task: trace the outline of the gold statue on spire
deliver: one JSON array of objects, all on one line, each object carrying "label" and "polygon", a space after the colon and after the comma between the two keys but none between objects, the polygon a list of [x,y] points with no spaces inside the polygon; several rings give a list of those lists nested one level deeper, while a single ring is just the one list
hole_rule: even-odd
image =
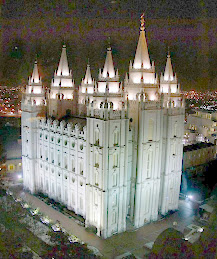
[{"label": "gold statue on spire", "polygon": [[140,23],[141,21],[141,28],[140,26],[141,31],[144,31],[145,29],[145,25],[144,12],[141,16]]}]

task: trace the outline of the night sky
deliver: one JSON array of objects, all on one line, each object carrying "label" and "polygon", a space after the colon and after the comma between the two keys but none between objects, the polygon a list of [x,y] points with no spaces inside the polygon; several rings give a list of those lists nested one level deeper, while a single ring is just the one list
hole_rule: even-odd
[{"label": "night sky", "polygon": [[217,64],[217,35],[216,31],[217,19],[217,6],[216,1],[212,0],[203,1],[191,0],[186,1],[182,0],[148,1],[137,0],[131,1],[123,0],[117,1],[89,0],[77,1],[30,1],[22,0],[16,1],[9,0],[3,2],[1,10],[2,17],[1,48],[1,84],[12,85],[23,85],[27,83],[27,77],[31,72],[36,53],[45,85],[49,86],[54,70],[57,66],[61,51],[61,46],[64,41],[66,42],[70,68],[73,70],[73,75],[78,85],[85,72],[86,64],[89,57],[93,76],[97,77],[98,69],[103,67],[107,44],[110,36],[115,64],[123,78],[128,69],[129,62],[134,56],[139,34],[139,18],[141,13],[145,11],[147,38],[150,56],[155,62],[158,73],[163,71],[166,59],[167,48],[170,47],[174,68],[177,73],[182,89],[186,90],[193,89],[207,90],[216,88],[217,82],[216,68]]}]

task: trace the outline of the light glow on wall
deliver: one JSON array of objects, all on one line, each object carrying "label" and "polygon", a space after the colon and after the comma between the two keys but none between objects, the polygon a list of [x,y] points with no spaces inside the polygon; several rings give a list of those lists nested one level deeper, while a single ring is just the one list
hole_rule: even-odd
[{"label": "light glow on wall", "polygon": [[88,94],[92,94],[94,91],[93,87],[89,87],[88,86],[87,91]]},{"label": "light glow on wall", "polygon": [[106,82],[99,82],[98,85],[98,92],[103,93],[105,93],[106,86]]},{"label": "light glow on wall", "polygon": [[38,88],[34,87],[33,89],[33,93],[36,94],[41,94],[42,93],[41,88],[42,87],[36,87]]},{"label": "light glow on wall", "polygon": [[149,69],[151,68],[151,66],[147,64],[143,64],[143,68],[142,65],[142,63],[140,62],[134,62],[133,68],[134,67],[136,69],[142,69],[140,68]]}]

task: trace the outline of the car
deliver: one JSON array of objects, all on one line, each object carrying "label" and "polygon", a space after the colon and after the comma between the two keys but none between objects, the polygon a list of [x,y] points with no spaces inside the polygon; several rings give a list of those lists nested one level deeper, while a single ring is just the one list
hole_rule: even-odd
[{"label": "car", "polygon": [[51,221],[47,218],[49,217],[40,217],[41,222],[45,224],[49,224],[50,222]]},{"label": "car", "polygon": [[81,239],[79,239],[75,236],[73,235],[70,235],[68,238],[69,242],[72,243],[78,242],[79,244],[80,240]]},{"label": "car", "polygon": [[53,225],[52,225],[51,229],[52,227],[53,231],[57,232],[61,231],[61,229],[59,225],[60,224],[55,224]]}]

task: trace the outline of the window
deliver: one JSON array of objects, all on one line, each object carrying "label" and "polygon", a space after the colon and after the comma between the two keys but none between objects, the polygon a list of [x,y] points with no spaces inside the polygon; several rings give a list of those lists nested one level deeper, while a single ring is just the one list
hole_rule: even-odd
[{"label": "window", "polygon": [[80,150],[83,150],[83,144],[80,145]]},{"label": "window", "polygon": [[75,172],[75,167],[74,158],[72,158],[72,163],[71,161],[72,165],[72,171]]},{"label": "window", "polygon": [[99,174],[97,170],[95,168],[94,173],[94,183],[97,187],[99,184],[99,180],[98,177],[99,179]]},{"label": "window", "polygon": [[115,186],[117,186],[117,174],[115,173],[113,173],[112,178],[112,184],[113,188]]},{"label": "window", "polygon": [[60,153],[58,153],[58,166],[62,165],[61,164],[61,160]]},{"label": "window", "polygon": [[72,204],[75,205],[75,200],[74,193],[72,193]]},{"label": "window", "polygon": [[114,146],[118,146],[119,137],[119,133],[118,130],[115,130],[114,133]]},{"label": "window", "polygon": [[76,147],[75,146],[75,142],[72,142],[72,148]]},{"label": "window", "polygon": [[151,174],[152,162],[152,150],[149,150],[147,156],[147,178],[151,178]]},{"label": "window", "polygon": [[65,153],[64,160],[64,166],[66,170],[68,167],[67,155]]},{"label": "window", "polygon": [[80,174],[83,175],[83,169],[84,171],[83,166],[83,160],[81,160],[80,163]]},{"label": "window", "polygon": [[118,166],[118,154],[116,151],[113,155],[113,168],[119,167]]},{"label": "window", "polygon": [[52,150],[51,153],[51,161],[54,165],[54,154]]},{"label": "window", "polygon": [[48,161],[48,150],[46,149],[45,153],[46,161]]},{"label": "window", "polygon": [[83,199],[84,198],[80,197],[80,209],[83,210]]},{"label": "window", "polygon": [[68,192],[66,188],[65,191],[65,202],[68,202]]},{"label": "window", "polygon": [[115,192],[112,197],[112,205],[113,207],[117,205],[117,194]]},{"label": "window", "polygon": [[116,224],[116,211],[113,211],[112,214],[112,224]]},{"label": "window", "polygon": [[99,146],[99,130],[98,127],[95,131],[95,145]]},{"label": "window", "polygon": [[64,143],[66,147],[67,144],[67,140],[66,139]]},{"label": "window", "polygon": [[96,189],[94,192],[94,204],[97,205],[98,205],[98,195]]},{"label": "window", "polygon": [[95,167],[99,168],[99,153],[96,151],[95,150],[94,157],[95,163]]},{"label": "window", "polygon": [[148,132],[148,140],[151,141],[153,140],[153,136],[154,126],[154,121],[151,119],[149,119]]},{"label": "window", "polygon": [[174,127],[174,137],[177,137],[177,122],[175,122]]}]

